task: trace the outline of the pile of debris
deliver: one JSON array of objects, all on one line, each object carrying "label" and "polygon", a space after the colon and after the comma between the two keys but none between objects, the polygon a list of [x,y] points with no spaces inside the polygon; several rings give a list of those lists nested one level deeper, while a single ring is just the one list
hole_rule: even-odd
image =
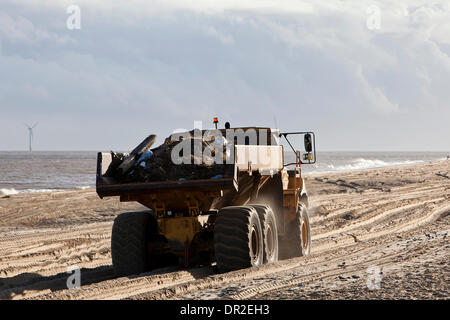
[{"label": "pile of debris", "polygon": [[[172,160],[172,149],[182,141],[175,141],[170,137],[165,139],[164,143],[156,148],[150,149],[156,140],[156,135],[150,135],[130,153],[118,153],[111,151],[112,161],[105,175],[113,178],[119,183],[148,182],[178,180],[178,181],[198,179],[213,179],[222,178],[226,174],[227,166],[213,163],[212,158],[205,162],[203,155],[206,148],[210,148],[210,154],[214,158],[214,141],[207,142],[202,138],[194,138],[193,131],[190,131],[192,145],[193,146],[196,139],[201,139],[202,151],[201,159],[196,158],[194,154],[190,154],[191,160],[189,165],[184,163],[180,164],[175,164]],[[221,141],[221,152],[223,149],[223,162],[227,157],[226,144]]]}]

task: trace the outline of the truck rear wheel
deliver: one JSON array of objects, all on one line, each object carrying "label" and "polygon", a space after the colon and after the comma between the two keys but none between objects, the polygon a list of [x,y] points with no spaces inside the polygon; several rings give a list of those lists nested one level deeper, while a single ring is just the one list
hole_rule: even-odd
[{"label": "truck rear wheel", "polygon": [[115,273],[119,276],[124,276],[134,274],[138,274],[147,271],[148,267],[148,257],[147,244],[148,230],[150,219],[155,218],[147,211],[141,212],[129,212],[118,215],[114,221],[111,239],[111,247],[112,261]]},{"label": "truck rear wheel", "polygon": [[247,206],[234,206],[222,208],[219,212],[215,223],[214,234],[214,245],[216,261],[219,272],[224,272],[261,265],[263,262],[263,232],[258,214],[254,207]]},{"label": "truck rear wheel", "polygon": [[278,235],[276,221],[275,216],[270,206],[266,205],[252,205],[258,213],[261,224],[263,231],[263,242],[264,246],[263,255],[263,259],[264,263],[272,263],[278,261]]},{"label": "truck rear wheel", "polygon": [[287,236],[282,243],[283,258],[287,259],[296,257],[305,256],[310,254],[311,246],[311,239],[310,226],[308,212],[305,205],[299,203],[297,212],[296,217],[292,223],[288,227],[287,232]]}]

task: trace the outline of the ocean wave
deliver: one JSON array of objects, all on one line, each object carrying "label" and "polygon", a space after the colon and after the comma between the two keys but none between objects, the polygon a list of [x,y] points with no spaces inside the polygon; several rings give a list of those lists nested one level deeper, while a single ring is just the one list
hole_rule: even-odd
[{"label": "ocean wave", "polygon": [[13,188],[9,189],[4,188],[0,189],[0,195],[12,195],[19,194],[34,193],[45,192],[49,192],[62,191],[59,189],[29,189],[17,190]]},{"label": "ocean wave", "polygon": [[86,190],[95,187],[91,186],[77,186],[79,187],[75,187],[72,189],[50,189],[46,188],[40,189],[21,189],[17,190],[13,188],[0,188],[0,195],[4,195],[2,196],[9,195],[24,194],[33,193],[54,192],[62,191],[77,190]]},{"label": "ocean wave", "polygon": [[16,190],[12,188],[13,189],[9,189],[4,188],[0,189],[0,195],[12,195],[20,193]]},{"label": "ocean wave", "polygon": [[348,164],[335,167],[332,164],[327,167],[333,171],[340,171],[357,170],[383,167],[401,165],[406,165],[420,163],[425,162],[422,160],[411,160],[399,161],[387,162],[382,160],[376,159],[369,159],[359,158],[353,160]]},{"label": "ocean wave", "polygon": [[94,187],[90,186],[80,186],[75,188],[78,188],[76,189],[84,190],[89,189]]}]

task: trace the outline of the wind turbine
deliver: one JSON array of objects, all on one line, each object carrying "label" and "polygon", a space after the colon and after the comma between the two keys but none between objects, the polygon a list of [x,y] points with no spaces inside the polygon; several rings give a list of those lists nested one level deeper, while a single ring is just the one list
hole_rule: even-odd
[{"label": "wind turbine", "polygon": [[36,123],[32,126],[30,126],[27,124],[24,125],[28,128],[29,134],[29,150],[31,153],[32,149],[32,144],[33,134],[33,130],[37,125],[39,123]]}]

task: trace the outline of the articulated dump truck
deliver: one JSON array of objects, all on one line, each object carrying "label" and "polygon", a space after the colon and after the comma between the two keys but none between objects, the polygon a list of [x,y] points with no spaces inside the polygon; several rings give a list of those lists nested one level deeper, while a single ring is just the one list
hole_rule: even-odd
[{"label": "articulated dump truck", "polygon": [[[212,178],[186,179],[140,182],[120,182],[108,174],[112,161],[111,153],[98,153],[96,190],[100,197],[119,196],[121,201],[136,201],[150,209],[146,211],[123,213],[117,216],[113,224],[111,243],[112,261],[116,274],[121,276],[140,273],[169,265],[202,266],[216,264],[218,272],[225,272],[274,262],[278,260],[310,254],[311,239],[308,215],[308,197],[301,173],[301,164],[315,162],[315,137],[313,132],[296,132],[282,133],[278,130],[252,127],[248,128],[232,128],[244,132],[250,128],[257,132],[264,130],[270,133],[264,141],[244,139],[240,142],[235,139],[226,147],[231,148],[232,161],[223,164],[223,174]],[[305,145],[302,152],[295,150],[289,139],[292,135],[302,135]],[[286,142],[293,159],[291,163],[284,163],[285,155],[281,140]],[[225,136],[225,129],[218,129]]]}]

